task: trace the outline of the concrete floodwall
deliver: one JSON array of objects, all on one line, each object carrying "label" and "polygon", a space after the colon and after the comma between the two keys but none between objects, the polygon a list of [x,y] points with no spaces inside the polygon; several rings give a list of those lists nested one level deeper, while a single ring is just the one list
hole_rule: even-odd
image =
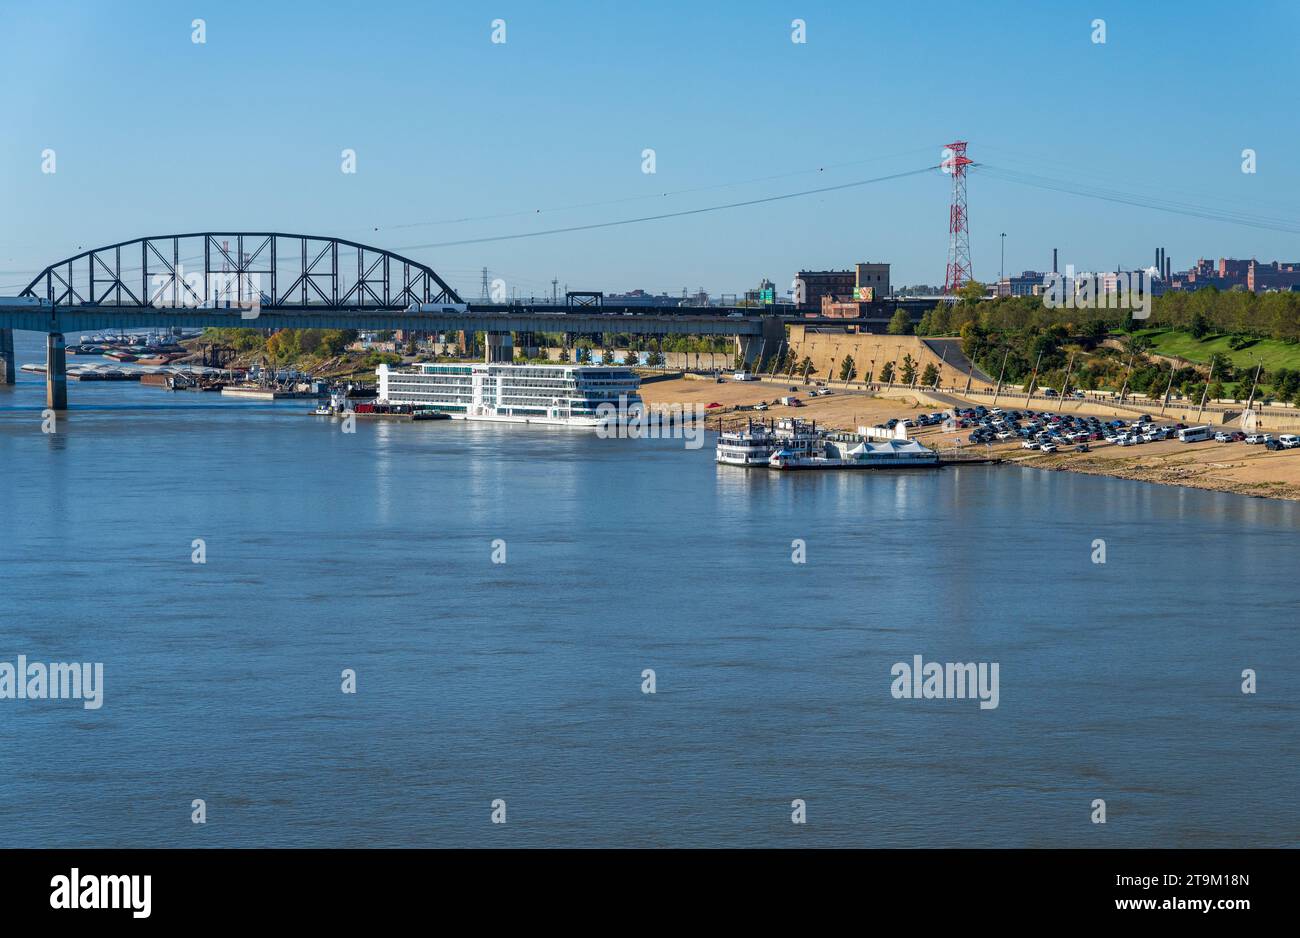
[{"label": "concrete floodwall", "polygon": [[995,381],[973,366],[960,350],[959,340],[925,339],[914,336],[899,336],[868,333],[842,333],[831,331],[814,331],[803,325],[791,325],[789,343],[797,360],[810,359],[815,370],[811,373],[816,379],[837,381],[844,359],[851,355],[856,366],[858,383],[870,377],[877,379],[886,362],[894,362],[895,380],[899,382],[904,359],[909,355],[916,364],[919,376],[931,362],[940,370],[939,386],[964,388],[969,378],[972,387],[992,387]]}]

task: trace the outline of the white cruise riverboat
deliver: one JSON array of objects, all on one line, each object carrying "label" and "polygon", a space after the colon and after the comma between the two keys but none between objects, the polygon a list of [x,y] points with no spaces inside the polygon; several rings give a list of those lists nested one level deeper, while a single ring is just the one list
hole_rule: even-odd
[{"label": "white cruise riverboat", "polygon": [[746,428],[739,430],[731,430],[720,433],[716,447],[716,463],[753,467],[768,467],[771,456],[780,449],[803,456],[810,456],[822,450],[822,438],[813,423],[788,418],[766,424],[750,420]]},{"label": "white cruise riverboat", "polygon": [[382,364],[377,369],[379,401],[420,405],[458,419],[589,427],[598,427],[613,420],[624,420],[643,408],[638,392],[640,379],[631,369],[621,366],[596,366],[493,363],[424,363],[398,370]]}]

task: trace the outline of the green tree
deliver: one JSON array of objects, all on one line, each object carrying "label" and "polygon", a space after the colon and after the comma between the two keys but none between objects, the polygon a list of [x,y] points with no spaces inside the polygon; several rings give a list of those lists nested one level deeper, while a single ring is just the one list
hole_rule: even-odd
[{"label": "green tree", "polygon": [[912,387],[916,379],[918,370],[916,362],[909,353],[905,355],[902,362],[901,375],[902,383]]},{"label": "green tree", "polygon": [[857,375],[857,369],[852,355],[846,355],[841,365],[839,372],[839,378],[843,381],[852,381]]},{"label": "green tree", "polygon": [[953,314],[947,303],[939,302],[930,314],[931,318],[931,326],[928,334],[936,336],[947,335],[953,331]]},{"label": "green tree", "polygon": [[940,374],[939,369],[932,361],[926,365],[922,375],[921,384],[924,387],[937,387]]},{"label": "green tree", "polygon": [[880,382],[888,384],[893,382],[895,374],[895,363],[891,361],[885,363],[881,369],[880,378]]},{"label": "green tree", "polygon": [[976,303],[982,301],[987,291],[986,285],[979,281],[971,280],[965,283],[959,290],[957,294],[963,303]]},{"label": "green tree", "polygon": [[893,315],[887,327],[887,333],[893,335],[903,335],[910,334],[911,330],[911,326],[910,317],[904,309],[899,308]]}]

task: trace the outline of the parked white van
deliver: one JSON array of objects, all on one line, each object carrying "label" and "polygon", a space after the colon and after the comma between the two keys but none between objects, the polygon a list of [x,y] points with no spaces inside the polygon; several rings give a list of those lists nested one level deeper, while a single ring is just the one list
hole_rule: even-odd
[{"label": "parked white van", "polygon": [[1300,447],[1300,436],[1289,434],[1284,434],[1279,437],[1279,442],[1284,447],[1288,449]]}]

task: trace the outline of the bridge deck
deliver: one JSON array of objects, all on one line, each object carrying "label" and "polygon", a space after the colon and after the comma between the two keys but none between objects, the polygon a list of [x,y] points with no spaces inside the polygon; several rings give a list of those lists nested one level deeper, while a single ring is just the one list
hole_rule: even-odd
[{"label": "bridge deck", "polygon": [[206,328],[304,329],[310,328],[380,330],[524,332],[621,333],[648,335],[697,334],[739,336],[762,335],[763,319],[703,315],[600,313],[589,309],[539,312],[485,312],[472,309],[464,313],[446,314],[389,310],[332,308],[264,309],[253,319],[250,312],[237,309],[146,308],[105,306],[11,307],[0,305],[0,327],[32,331],[73,333],[115,328],[125,329],[178,327],[189,329]]}]

